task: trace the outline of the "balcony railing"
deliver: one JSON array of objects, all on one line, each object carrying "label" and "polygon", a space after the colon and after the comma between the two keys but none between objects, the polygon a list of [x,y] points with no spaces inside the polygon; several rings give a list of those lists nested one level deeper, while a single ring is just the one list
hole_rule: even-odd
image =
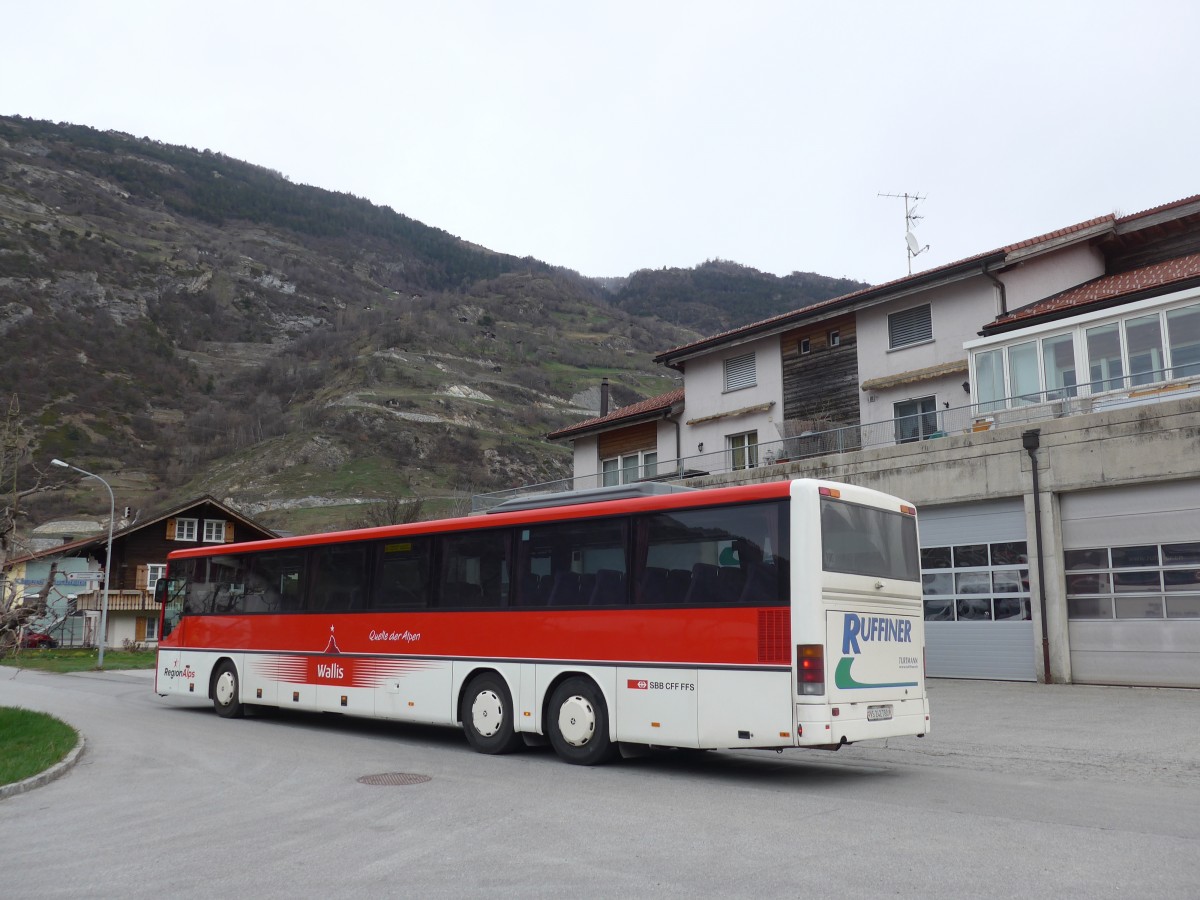
[{"label": "balcony railing", "polygon": [[[115,590],[109,591],[109,611],[150,611],[159,609],[153,598],[152,592],[140,590]],[[78,611],[99,611],[101,606],[103,590],[97,590],[77,595],[74,608]]]},{"label": "balcony railing", "polygon": [[[684,481],[691,477],[732,472],[827,455],[938,439],[948,436],[983,432],[996,428],[1200,394],[1200,377],[1170,381],[1146,381],[1150,378],[1168,373],[1147,373],[950,408],[935,409],[878,422],[805,432],[778,441],[693,455],[674,460],[661,460],[648,471],[641,471],[639,480]],[[485,512],[510,498],[596,488],[618,483],[621,471],[579,476],[472,496],[472,513]]]}]

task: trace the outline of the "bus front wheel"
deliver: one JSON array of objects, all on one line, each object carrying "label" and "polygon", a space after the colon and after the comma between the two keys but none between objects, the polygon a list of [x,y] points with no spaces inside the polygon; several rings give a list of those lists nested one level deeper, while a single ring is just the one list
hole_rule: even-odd
[{"label": "bus front wheel", "polygon": [[236,668],[232,662],[226,660],[219,664],[214,674],[212,689],[212,698],[215,710],[219,716],[227,718],[234,718],[242,716],[244,711],[243,704],[239,701],[240,691],[239,681]]},{"label": "bus front wheel", "polygon": [[610,740],[607,708],[601,691],[591,679],[576,676],[566,679],[553,691],[548,712],[548,730],[551,743],[557,754],[566,762],[579,765],[595,765],[607,762],[615,757],[618,747]]},{"label": "bus front wheel", "polygon": [[475,751],[490,754],[509,753],[523,746],[523,738],[516,732],[511,695],[504,679],[493,673],[484,673],[473,679],[464,693],[460,716],[468,742]]}]

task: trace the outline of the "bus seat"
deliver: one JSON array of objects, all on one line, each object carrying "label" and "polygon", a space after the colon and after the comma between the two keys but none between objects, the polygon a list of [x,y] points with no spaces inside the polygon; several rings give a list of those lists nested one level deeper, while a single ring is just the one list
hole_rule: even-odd
[{"label": "bus seat", "polygon": [[719,597],[719,589],[717,584],[718,574],[717,566],[705,563],[697,563],[692,566],[691,583],[684,600],[688,604],[706,604],[716,602]]},{"label": "bus seat", "polygon": [[718,602],[727,603],[733,603],[738,601],[743,591],[746,579],[746,575],[742,568],[735,566],[728,566],[717,569],[717,596]]},{"label": "bus seat", "polygon": [[539,585],[541,578],[535,573],[525,573],[521,576],[515,601],[516,605],[525,606],[539,605]]},{"label": "bus seat", "polygon": [[576,605],[579,601],[579,575],[573,571],[556,572],[553,577],[553,583],[548,600],[550,606]]},{"label": "bus seat", "polygon": [[589,605],[598,606],[620,605],[625,603],[625,574],[619,570],[609,569],[601,569],[596,572],[595,584],[590,596]]},{"label": "bus seat", "polygon": [[472,607],[482,605],[482,596],[480,586],[470,582],[448,582],[443,585],[442,592],[441,605],[447,607]]},{"label": "bus seat", "polygon": [[775,563],[753,563],[749,568],[746,574],[745,582],[738,601],[745,604],[761,604],[778,600],[778,571]]},{"label": "bus seat", "polygon": [[668,574],[666,595],[664,601],[670,603],[683,603],[690,589],[692,578],[692,571],[681,569],[671,569]]},{"label": "bus seat", "polygon": [[668,570],[661,567],[645,567],[638,584],[638,591],[636,602],[643,604],[658,604],[666,601]]},{"label": "bus seat", "polygon": [[579,586],[576,601],[577,603],[586,604],[591,598],[597,579],[596,574],[592,573],[584,573],[579,576]]}]

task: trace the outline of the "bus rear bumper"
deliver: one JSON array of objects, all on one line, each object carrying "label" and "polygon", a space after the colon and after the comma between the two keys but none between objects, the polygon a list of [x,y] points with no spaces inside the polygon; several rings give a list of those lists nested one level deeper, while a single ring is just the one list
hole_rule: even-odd
[{"label": "bus rear bumper", "polygon": [[[817,746],[821,747],[903,736],[924,736],[932,730],[927,700],[915,702],[909,701],[891,704],[862,704],[851,707],[831,707],[818,710],[803,706],[798,706],[796,747]],[[867,710],[877,706],[890,707],[891,718],[867,718]]]}]

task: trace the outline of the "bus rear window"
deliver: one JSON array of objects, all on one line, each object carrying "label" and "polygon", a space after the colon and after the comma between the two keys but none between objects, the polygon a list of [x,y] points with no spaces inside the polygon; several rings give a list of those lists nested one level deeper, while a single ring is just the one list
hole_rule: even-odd
[{"label": "bus rear window", "polygon": [[823,567],[824,571],[908,581],[920,581],[919,558],[915,518],[906,514],[824,498],[821,502],[821,520]]}]

